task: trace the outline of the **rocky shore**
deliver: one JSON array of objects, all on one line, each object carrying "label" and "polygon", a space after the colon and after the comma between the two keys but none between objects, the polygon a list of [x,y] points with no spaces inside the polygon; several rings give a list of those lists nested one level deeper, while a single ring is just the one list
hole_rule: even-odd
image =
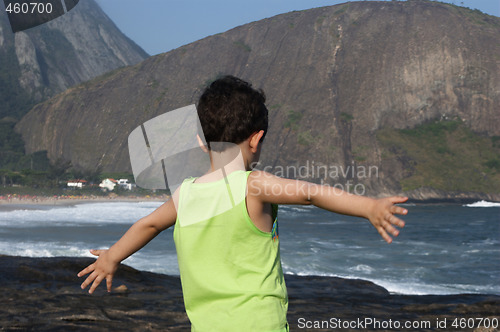
[{"label": "rocky shore", "polygon": [[[77,272],[90,263],[92,258],[33,258],[0,256],[0,301],[2,305],[0,312],[0,330],[11,331],[190,331],[190,325],[184,310],[180,281],[178,277],[139,271],[126,266],[121,266],[114,281],[114,291],[108,294],[102,286],[91,296],[78,287],[82,280],[76,277]],[[348,326],[342,330],[388,330],[495,331],[486,327],[485,322],[491,323],[500,319],[500,296],[479,294],[416,296],[390,294],[385,289],[367,281],[325,277],[303,277],[286,275],[289,294],[289,312],[288,319],[291,331],[301,330],[330,331]],[[485,319],[480,327],[478,319],[473,328],[455,328],[452,323],[468,323],[464,318]],[[404,328],[404,324],[412,324],[410,329]]]},{"label": "rocky shore", "polygon": [[494,202],[500,202],[500,193],[467,192],[459,192],[445,191],[427,187],[425,188],[420,188],[409,192],[399,193],[393,193],[395,194],[409,197],[410,200],[420,203],[455,203],[464,204],[482,200]]}]

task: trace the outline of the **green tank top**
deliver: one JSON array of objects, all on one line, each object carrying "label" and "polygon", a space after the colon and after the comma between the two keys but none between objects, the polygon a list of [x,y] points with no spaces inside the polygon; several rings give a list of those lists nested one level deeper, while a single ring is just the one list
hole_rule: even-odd
[{"label": "green tank top", "polygon": [[186,311],[192,325],[192,331],[288,331],[286,316],[288,305],[288,298],[281,265],[277,221],[277,206],[273,205],[273,231],[269,233],[259,230],[253,223],[248,214],[246,204],[246,189],[249,172],[235,171],[219,181],[207,183],[193,183],[195,178],[186,179],[181,186],[174,235]]}]

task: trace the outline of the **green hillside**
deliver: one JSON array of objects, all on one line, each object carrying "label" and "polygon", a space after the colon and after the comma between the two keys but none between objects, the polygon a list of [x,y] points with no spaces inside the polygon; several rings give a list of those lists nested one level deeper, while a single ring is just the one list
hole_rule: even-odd
[{"label": "green hillside", "polygon": [[468,129],[462,121],[458,119],[445,121],[435,121],[423,124],[411,129],[400,130],[389,128],[384,128],[378,132],[377,137],[383,149],[382,158],[386,160],[396,160],[402,164],[405,176],[399,181],[404,192],[424,187],[439,189],[445,191],[459,191],[463,192],[472,191],[490,193],[496,193],[500,187],[500,136],[488,137],[482,136]]}]

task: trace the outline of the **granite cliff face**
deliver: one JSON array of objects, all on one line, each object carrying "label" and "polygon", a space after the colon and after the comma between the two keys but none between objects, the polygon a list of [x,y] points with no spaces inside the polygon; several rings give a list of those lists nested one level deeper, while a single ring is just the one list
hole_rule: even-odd
[{"label": "granite cliff face", "polygon": [[[463,191],[472,191],[464,197],[499,199],[500,176],[499,143],[500,127],[500,19],[464,8],[438,3],[416,0],[401,2],[357,2],[290,13],[251,23],[148,59],[134,66],[113,72],[71,89],[34,108],[17,127],[26,141],[28,152],[46,149],[51,160],[62,157],[83,168],[123,171],[130,170],[127,148],[127,136],[133,129],[154,116],[195,102],[204,86],[221,74],[232,74],[248,80],[266,92],[270,114],[270,129],[261,156],[262,167],[285,176],[296,177],[354,188],[352,184],[360,184],[366,193],[397,192],[405,191],[417,198],[426,198],[425,192],[432,192],[432,198],[463,198]],[[479,174],[480,185],[469,190],[460,185],[448,186],[447,176],[459,183],[469,169],[455,170],[451,165],[472,162],[474,150],[481,156],[469,166],[471,171]],[[422,142],[415,147],[402,143],[407,136]],[[444,172],[433,171],[435,161],[446,168]],[[461,154],[460,142],[466,144],[469,153]],[[441,181],[429,181],[426,171]],[[499,185],[489,188],[486,183]]]},{"label": "granite cliff face", "polygon": [[[113,23],[93,0],[81,1],[72,11],[43,25],[32,28],[22,32],[12,33],[5,10],[0,12],[0,60],[2,75],[0,83],[8,93],[7,85],[19,85],[20,89],[26,96],[36,102],[61,92],[72,86],[117,68],[138,63],[148,56],[142,49],[121,33]],[[4,116],[16,116],[23,111],[11,112],[3,108],[0,112],[0,119]],[[10,98],[2,95],[2,99]]]}]

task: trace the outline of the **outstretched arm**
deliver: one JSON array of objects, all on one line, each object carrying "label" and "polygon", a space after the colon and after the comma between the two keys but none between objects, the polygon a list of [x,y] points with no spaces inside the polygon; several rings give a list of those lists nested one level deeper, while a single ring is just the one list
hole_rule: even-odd
[{"label": "outstretched arm", "polygon": [[82,284],[80,288],[84,289],[90,285],[89,293],[93,293],[99,284],[106,278],[107,288],[108,292],[111,291],[112,281],[114,275],[121,261],[133,254],[144,246],[162,231],[166,229],[174,224],[177,216],[173,200],[174,199],[170,199],[149,215],[139,220],[123,235],[121,239],[117,242],[108,250],[91,250],[92,255],[98,256],[96,261],[78,273],[78,277],[90,274]]},{"label": "outstretched arm", "polygon": [[392,239],[390,235],[397,236],[400,232],[393,226],[404,227],[404,221],[395,216],[395,214],[407,215],[407,210],[394,204],[406,202],[407,198],[394,196],[380,199],[374,199],[367,197],[351,194],[334,187],[320,185],[298,180],[284,179],[262,171],[256,171],[251,173],[249,178],[248,195],[255,195],[263,202],[279,204],[289,204],[314,205],[329,211],[347,215],[363,217],[369,220],[386,242],[391,243]]}]

